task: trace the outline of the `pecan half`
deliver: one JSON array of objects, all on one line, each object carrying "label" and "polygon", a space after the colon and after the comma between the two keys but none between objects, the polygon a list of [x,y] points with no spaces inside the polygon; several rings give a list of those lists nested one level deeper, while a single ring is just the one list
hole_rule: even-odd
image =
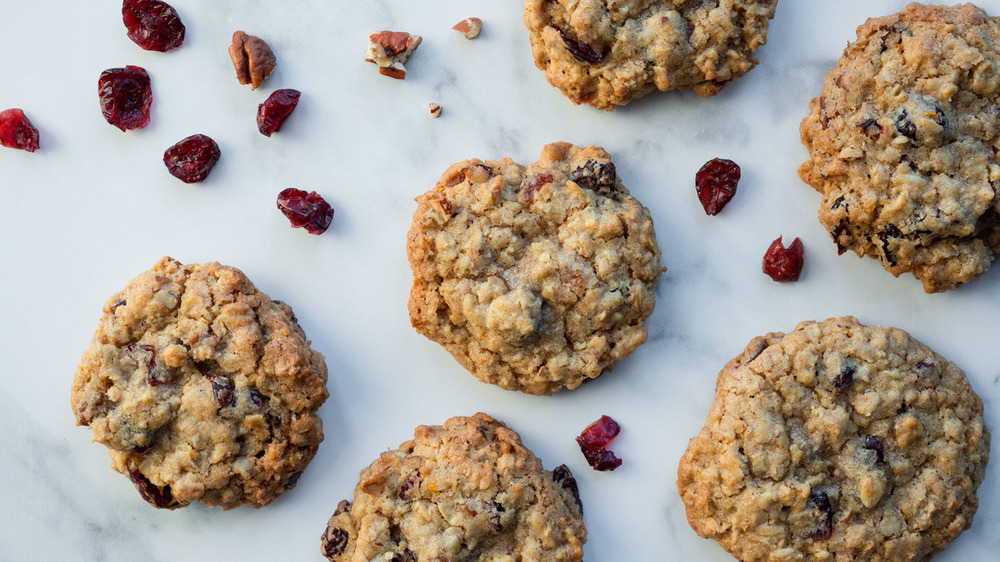
[{"label": "pecan half", "polygon": [[422,41],[422,37],[403,32],[382,31],[370,35],[370,41],[366,61],[376,64],[379,68],[380,74],[398,79],[405,79],[406,71],[403,65],[417,48]]},{"label": "pecan half", "polygon": [[240,84],[251,84],[251,89],[258,89],[276,67],[276,59],[270,47],[260,38],[238,30],[233,35],[232,43],[228,49]]}]

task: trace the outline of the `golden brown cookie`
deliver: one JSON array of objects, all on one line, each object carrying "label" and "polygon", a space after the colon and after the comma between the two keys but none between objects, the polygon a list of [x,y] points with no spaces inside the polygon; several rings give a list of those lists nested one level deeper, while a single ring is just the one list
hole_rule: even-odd
[{"label": "golden brown cookie", "polygon": [[442,426],[418,426],[412,440],[382,454],[372,465],[362,471],[352,502],[342,501],[329,521],[322,538],[321,552],[333,562],[401,561],[497,562],[519,560],[538,562],[581,562],[586,535],[576,481],[564,464],[551,471],[544,470],[540,460],[522,445],[518,434],[484,413],[468,417],[453,417]]},{"label": "golden brown cookie", "polygon": [[743,75],[757,64],[755,49],[765,44],[769,20],[774,16],[777,0],[526,0],[524,14],[536,65],[545,72],[549,82],[576,104],[587,103],[599,109],[610,110],[643,96],[652,90],[693,89],[701,96],[710,96],[719,92],[726,83]]},{"label": "golden brown cookie", "polygon": [[773,333],[755,339],[719,373],[715,400],[703,429],[690,443],[679,464],[677,484],[691,525],[702,537],[715,539],[728,551],[744,562],[779,560],[911,561],[927,559],[970,526],[978,504],[976,491],[983,478],[989,454],[990,435],[984,426],[983,405],[961,370],[900,329],[864,326],[852,317],[800,323],[790,334]]},{"label": "golden brown cookie", "polygon": [[411,322],[418,332],[442,345],[464,366],[482,381],[533,394],[549,394],[597,377],[615,361],[627,356],[647,338],[645,321],[655,307],[655,288],[662,270],[650,213],[623,187],[608,154],[601,148],[556,143],[545,146],[540,160],[526,168],[508,159],[497,161],[468,160],[449,167],[433,190],[417,198],[418,206],[408,238],[407,251],[414,278],[409,304]]},{"label": "golden brown cookie", "polygon": [[952,7],[911,4],[901,13],[868,20],[825,80],[822,94],[810,103],[810,112],[801,125],[801,137],[811,156],[799,169],[800,177],[823,195],[818,217],[842,253],[848,250],[877,259],[895,276],[910,271],[929,293],[951,290],[984,274],[1000,249],[1000,158],[1000,21],[970,3]]},{"label": "golden brown cookie", "polygon": [[195,501],[228,509],[245,503],[261,508],[293,486],[323,440],[321,419],[315,413],[328,396],[326,388],[327,370],[322,353],[312,350],[290,307],[261,294],[239,269],[214,263],[184,265],[165,257],[152,269],[138,276],[108,301],[90,347],[84,354],[72,387],[72,406],[78,424],[92,427],[95,440],[109,447],[113,468],[131,478],[143,498],[156,507],[174,509]]}]

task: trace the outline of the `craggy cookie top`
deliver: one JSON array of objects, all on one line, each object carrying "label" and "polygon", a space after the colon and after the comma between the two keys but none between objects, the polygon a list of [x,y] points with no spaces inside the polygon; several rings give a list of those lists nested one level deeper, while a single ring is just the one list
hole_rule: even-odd
[{"label": "craggy cookie top", "polygon": [[579,148],[563,142],[546,145],[539,161],[526,168],[507,159],[492,161],[468,160],[449,167],[433,190],[420,196],[406,247],[414,277],[409,306],[411,321],[418,332],[443,345],[465,367],[483,381],[534,394],[549,394],[596,377],[616,360],[627,356],[648,337],[644,322],[655,306],[655,286],[661,273],[660,254],[649,213],[621,184],[609,155],[599,147]]},{"label": "craggy cookie top", "polygon": [[982,401],[971,389],[963,371],[899,329],[863,326],[852,317],[802,323],[790,334],[772,334],[754,339],[742,354],[728,363],[719,375],[715,399],[704,428],[690,443],[679,465],[678,484],[690,524],[703,537],[716,539],[724,548],[742,561],[855,560],[924,560],[941,549],[970,525],[978,504],[976,493],[988,460],[990,436],[984,426]]},{"label": "craggy cookie top", "polygon": [[453,417],[442,426],[418,426],[413,440],[403,443],[398,449],[385,452],[373,464],[363,470],[352,503],[341,501],[322,538],[322,553],[333,562],[366,562],[370,560],[476,562],[527,560],[538,562],[581,561],[586,536],[575,478],[564,465],[545,472],[539,459],[522,445],[518,434],[484,413],[468,417]]},{"label": "craggy cookie top", "polygon": [[524,16],[536,64],[546,75],[549,82],[577,104],[586,103],[603,110],[612,110],[657,88],[661,91],[692,88],[701,96],[715,95],[728,82],[743,75],[758,63],[754,51],[765,43],[769,20],[774,16],[777,0],[526,0]]},{"label": "craggy cookie top", "polygon": [[290,307],[259,292],[240,270],[215,263],[185,265],[165,257],[152,269],[138,276],[108,301],[89,349],[84,354],[72,387],[72,406],[78,424],[91,426],[95,440],[109,447],[114,469],[131,477],[143,498],[158,508],[178,508],[196,500],[211,506],[265,505],[293,486],[323,440],[321,421],[315,412],[327,397],[327,370],[322,354],[312,350]]},{"label": "craggy cookie top", "polygon": [[985,273],[1000,247],[1000,198],[996,197],[1000,173],[997,152],[1000,145],[1000,21],[970,4],[950,7],[910,4],[902,13],[869,20],[858,28],[858,40],[848,46],[838,64],[825,79],[822,95],[811,102],[809,114],[801,124],[801,137],[812,158],[799,169],[801,178],[823,194],[819,217],[842,252],[849,250],[881,260],[884,267],[896,276],[908,271],[921,280],[927,293],[953,289]]}]

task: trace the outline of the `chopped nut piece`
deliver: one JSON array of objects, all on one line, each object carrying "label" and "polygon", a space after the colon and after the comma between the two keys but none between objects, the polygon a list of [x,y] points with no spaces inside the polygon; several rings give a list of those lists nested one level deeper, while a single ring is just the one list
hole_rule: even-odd
[{"label": "chopped nut piece", "polygon": [[459,31],[468,39],[475,39],[480,33],[483,26],[482,20],[478,18],[472,17],[473,18],[468,18],[454,25],[452,29]]},{"label": "chopped nut piece", "polygon": [[379,68],[380,74],[398,79],[405,79],[406,73],[404,64],[422,41],[422,37],[403,32],[382,31],[370,35],[370,41],[366,61],[376,64]]},{"label": "chopped nut piece", "polygon": [[228,49],[240,84],[251,84],[251,89],[258,89],[276,67],[276,59],[270,47],[262,40],[256,36],[248,35],[242,31],[236,31],[233,35],[232,43]]},{"label": "chopped nut piece", "polygon": [[436,118],[440,116],[442,112],[442,108],[439,104],[435,103],[429,103],[428,106],[430,113],[432,117]]}]

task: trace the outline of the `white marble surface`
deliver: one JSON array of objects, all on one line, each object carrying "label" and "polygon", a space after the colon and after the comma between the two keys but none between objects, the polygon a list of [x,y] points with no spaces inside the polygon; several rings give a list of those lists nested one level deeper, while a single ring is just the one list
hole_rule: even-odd
[{"label": "white marble surface", "polygon": [[[865,17],[900,10],[906,2],[781,0],[759,67],[709,100],[687,93],[654,94],[612,114],[570,104],[533,66],[518,1],[327,1],[173,0],[189,31],[182,48],[167,54],[144,52],[126,38],[117,2],[0,1],[0,108],[22,107],[42,133],[41,149],[34,154],[0,148],[0,396],[0,560],[320,560],[319,537],[338,500],[351,494],[360,468],[410,436],[414,426],[482,410],[510,423],[549,468],[567,462],[579,479],[589,534],[585,559],[598,562],[624,560],[731,560],[723,550],[690,530],[674,485],[678,458],[705,419],[718,370],[756,334],[792,329],[799,321],[853,313],[866,323],[901,326],[965,369],[987,408],[987,424],[996,432],[1000,399],[1000,267],[956,293],[925,295],[913,277],[894,279],[873,261],[840,255],[816,219],[819,197],[795,175],[806,155],[797,128],[824,76]],[[651,209],[667,272],[661,280],[648,343],[597,381],[553,397],[530,397],[479,383],[438,347],[410,329],[406,309],[410,278],[404,246],[416,195],[431,188],[449,163],[472,157],[534,161],[545,143],[560,140],[601,145],[613,154],[624,184]],[[264,509],[157,511],[141,500],[128,479],[110,470],[107,451],[75,424],[68,403],[72,376],[108,297],[164,254],[188,263],[215,260],[241,267],[261,289],[291,304],[316,347],[328,356],[331,397],[321,410],[327,438],[295,489]],[[149,128],[125,133],[105,123],[97,106],[96,81],[101,70],[127,64],[143,65],[152,76],[155,100]],[[1000,549],[1000,464],[994,461],[980,490],[981,505],[972,527],[938,557],[946,562],[992,560]],[[222,161],[202,185],[184,185],[167,174],[160,161],[163,149],[195,131],[213,136],[223,149]],[[256,93],[237,83],[225,48],[237,28],[262,36],[275,50],[280,67]],[[717,217],[706,217],[695,196],[692,177],[703,162],[718,155],[739,161],[744,175],[736,199]],[[424,36],[405,81],[390,80],[363,61],[368,33],[382,29],[406,30]],[[278,191],[290,186],[319,191],[336,207],[334,225],[319,238],[291,228],[273,204]],[[591,472],[573,440],[578,431],[604,413],[624,426],[614,448],[626,463],[614,473]],[[776,284],[760,273],[760,258],[776,236],[803,238],[807,264],[798,284]],[[282,86],[302,90],[303,100],[283,131],[267,139],[255,130],[255,109],[268,93]],[[485,21],[482,37],[470,43],[449,27],[469,15]],[[445,114],[435,121],[426,112],[429,101],[441,103]],[[1000,15],[1000,0],[982,0],[983,7]]]}]

